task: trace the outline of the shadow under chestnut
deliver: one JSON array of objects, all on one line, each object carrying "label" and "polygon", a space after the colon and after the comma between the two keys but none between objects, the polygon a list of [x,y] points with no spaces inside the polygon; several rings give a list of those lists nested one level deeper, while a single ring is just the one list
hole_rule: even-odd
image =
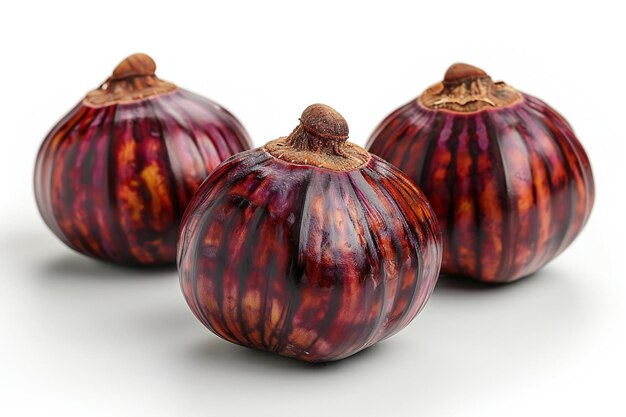
[{"label": "shadow under chestnut", "polygon": [[379,355],[384,354],[386,344],[380,343],[342,360],[322,363],[313,363],[296,360],[268,352],[261,351],[233,344],[217,338],[211,334],[206,335],[214,340],[203,340],[190,346],[183,357],[191,363],[210,365],[212,370],[216,366],[224,366],[228,368],[235,364],[239,367],[245,367],[249,370],[255,368],[266,371],[271,370],[277,373],[289,373],[334,371],[338,368],[357,366],[364,361],[372,360]]},{"label": "shadow under chestnut", "polygon": [[[37,351],[47,362],[73,363],[75,368],[59,367],[57,378],[79,378],[84,374],[102,375],[150,384],[171,393],[171,402],[205,410],[216,397],[233,402],[233,412],[239,408],[240,394],[245,392],[245,401],[257,401],[262,408],[276,404],[302,410],[323,398],[338,399],[337,387],[351,385],[344,395],[346,401],[369,401],[367,392],[377,392],[376,396],[394,397],[408,405],[419,402],[424,413],[441,409],[441,402],[430,397],[453,392],[455,401],[448,406],[487,399],[522,379],[531,384],[539,382],[536,377],[574,362],[592,332],[593,322],[588,316],[589,301],[580,284],[586,271],[571,271],[567,264],[558,259],[535,274],[512,284],[488,285],[455,277],[442,276],[429,302],[412,324],[395,336],[347,359],[326,364],[310,364],[230,344],[210,333],[191,313],[180,291],[175,268],[125,268],[90,259],[65,247],[44,230],[1,236],[0,249],[8,253],[15,273],[2,279],[29,280],[20,291],[28,291],[16,312],[22,315],[23,331],[34,332],[46,343]],[[372,413],[385,414],[385,405],[372,400],[368,405]]]},{"label": "shadow under chestnut", "polygon": [[176,265],[141,266],[121,266],[90,258],[75,252],[71,252],[62,256],[57,257],[46,260],[42,265],[42,270],[48,278],[53,279],[67,280],[80,279],[103,280],[120,279],[124,280],[133,279],[142,279],[146,280],[168,278],[176,274]]}]

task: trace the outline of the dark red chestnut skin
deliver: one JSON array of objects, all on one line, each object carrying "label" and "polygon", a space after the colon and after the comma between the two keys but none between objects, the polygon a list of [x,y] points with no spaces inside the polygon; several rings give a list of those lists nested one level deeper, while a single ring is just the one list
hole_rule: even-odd
[{"label": "dark red chestnut skin", "polygon": [[487,282],[508,282],[532,274],[568,247],[587,222],[594,200],[594,182],[588,157],[568,123],[559,113],[537,98],[521,93],[502,83],[495,83],[482,71],[465,64],[455,64],[450,68],[443,82],[432,87],[419,97],[396,110],[379,125],[368,142],[367,149],[401,169],[421,187],[437,215],[444,236],[443,273],[463,275]]},{"label": "dark red chestnut skin", "polygon": [[[332,141],[338,129],[326,129],[326,139],[309,140],[330,118],[339,119],[338,113],[324,105],[311,105],[303,114],[302,123],[290,137],[278,139],[261,148],[241,153],[227,160],[215,170],[201,186],[189,206],[182,224],[178,253],[178,265],[182,290],[191,309],[200,321],[214,333],[233,343],[310,362],[332,361],[344,358],[396,333],[407,325],[424,306],[436,282],[440,266],[442,244],[435,216],[420,190],[396,168],[350,143],[334,145],[335,157],[343,163],[322,158],[310,165],[313,152],[327,152],[318,144],[325,140]],[[323,120],[305,134],[311,114],[321,109]],[[298,135],[311,145],[309,154],[294,137]]]},{"label": "dark red chestnut skin", "polygon": [[49,228],[69,247],[86,255],[114,263],[147,265],[173,263],[175,259],[178,228],[183,213],[195,190],[211,171],[222,161],[234,154],[252,147],[247,133],[235,117],[212,101],[158,79],[154,75],[154,61],[141,53],[125,59],[103,86],[92,92],[53,128],[44,141],[37,156],[34,179],[36,200],[41,214]]}]

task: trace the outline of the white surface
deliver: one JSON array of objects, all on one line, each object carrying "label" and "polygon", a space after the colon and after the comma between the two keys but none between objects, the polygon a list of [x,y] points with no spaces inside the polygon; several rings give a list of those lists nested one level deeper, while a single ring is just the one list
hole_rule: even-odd
[{"label": "white surface", "polygon": [[[2,150],[0,156],[0,415],[93,416],[418,416],[462,416],[625,415],[623,397],[626,344],[625,334],[624,201],[624,41],[626,33],[617,2],[593,1],[586,7],[527,1],[514,4],[475,1],[354,3],[357,7],[322,1],[277,3],[265,1],[236,4],[224,0],[218,3],[177,1],[169,4],[122,2],[3,2],[0,6],[0,118]],[[351,140],[362,145],[381,118],[441,78],[449,63],[461,60],[480,66],[496,77],[549,102],[569,119],[590,155],[596,178],[597,200],[589,224],[570,249],[535,276],[513,285],[485,288],[457,281],[441,281],[423,313],[401,334],[352,358],[324,366],[312,366],[230,345],[209,333],[190,313],[180,293],[175,270],[139,272],[94,262],[65,248],[46,228],[37,213],[32,192],[32,169],[37,148],[47,131],[88,90],[98,85],[124,56],[140,50],[156,58],[159,76],[221,102],[242,120],[258,145],[292,130],[303,107],[321,101],[341,111],[351,125]]]}]

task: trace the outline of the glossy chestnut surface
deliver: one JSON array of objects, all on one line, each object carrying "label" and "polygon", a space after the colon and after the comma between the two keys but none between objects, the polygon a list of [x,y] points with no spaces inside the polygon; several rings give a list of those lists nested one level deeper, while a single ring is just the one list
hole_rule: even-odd
[{"label": "glossy chestnut surface", "polygon": [[[464,275],[488,282],[513,281],[536,271],[560,253],[573,241],[587,221],[594,201],[594,182],[588,157],[566,120],[558,113],[539,99],[516,91],[502,83],[496,83],[505,93],[497,91],[481,103],[483,85],[470,78],[462,79],[462,86],[454,85],[455,93],[465,87],[477,96],[466,95],[457,100],[454,93],[446,93],[441,85],[432,86],[423,96],[397,109],[380,124],[368,142],[368,149],[401,169],[421,187],[437,215],[444,237],[443,273]],[[429,103],[439,103],[440,108],[427,107]],[[462,111],[468,104],[472,110]]]},{"label": "glossy chestnut surface", "polygon": [[[195,190],[206,177],[221,161],[238,152],[251,148],[251,142],[241,124],[228,112],[212,101],[158,79],[153,75],[146,76],[132,72],[137,56],[131,56],[116,68],[127,72],[107,81],[108,90],[102,87],[91,93],[54,127],[43,142],[37,157],[34,180],[36,200],[42,217],[53,232],[70,247],[86,255],[121,264],[159,264],[175,262],[177,233],[182,215]],[[139,63],[146,62],[142,55]]]},{"label": "glossy chestnut surface", "polygon": [[441,239],[435,216],[422,194],[409,179],[389,164],[363,150],[353,149],[366,159],[356,167],[339,170],[286,161],[271,152],[273,141],[265,147],[237,154],[218,167],[201,186],[186,212],[180,235],[178,262],[182,290],[191,309],[201,322],[217,335],[233,343],[311,362],[329,361],[344,358],[396,333],[407,325],[424,306],[437,280],[441,257]]}]

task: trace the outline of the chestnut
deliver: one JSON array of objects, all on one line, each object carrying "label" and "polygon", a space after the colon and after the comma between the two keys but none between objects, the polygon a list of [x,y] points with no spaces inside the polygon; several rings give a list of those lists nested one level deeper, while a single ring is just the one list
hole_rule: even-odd
[{"label": "chestnut", "polygon": [[347,357],[396,333],[409,324],[425,304],[435,285],[440,267],[442,243],[436,218],[428,202],[412,181],[390,164],[347,141],[348,125],[341,115],[327,105],[313,104],[303,111],[299,124],[289,136],[273,140],[262,147],[235,155],[220,165],[201,186],[189,205],[183,219],[178,246],[178,266],[183,294],[192,311],[202,323],[217,335],[233,343],[310,362],[332,361]]},{"label": "chestnut", "polygon": [[444,236],[443,273],[462,275],[488,282],[508,282],[532,274],[568,247],[588,220],[594,201],[594,183],[589,159],[567,121],[547,104],[502,82],[495,82],[481,69],[465,64],[454,64],[447,71],[443,81],[429,88],[420,96],[394,111],[376,128],[367,145],[368,149],[401,169],[421,187],[437,215]]},{"label": "chestnut", "polygon": [[147,265],[173,263],[175,259],[177,233],[183,212],[197,187],[218,164],[229,156],[252,147],[248,134],[235,117],[216,103],[156,77],[154,60],[144,54],[134,54],[123,60],[101,86],[87,94],[47,135],[37,155],[34,179],[36,202],[45,223],[63,242],[76,251],[102,260],[123,264]]}]

